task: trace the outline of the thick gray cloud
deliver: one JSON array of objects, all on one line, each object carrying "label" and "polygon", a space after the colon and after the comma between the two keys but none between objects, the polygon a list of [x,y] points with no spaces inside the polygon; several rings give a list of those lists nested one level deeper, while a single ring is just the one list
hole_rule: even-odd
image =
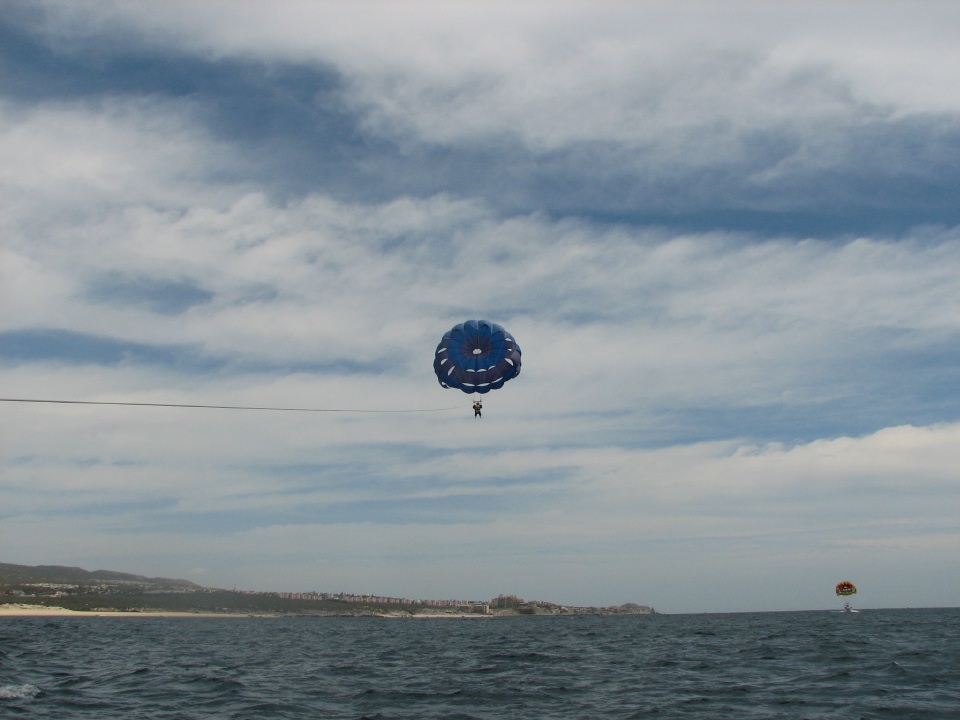
[{"label": "thick gray cloud", "polygon": [[[342,199],[382,201],[400,194],[429,196],[442,192],[478,197],[510,214],[533,208],[556,214],[704,229],[718,226],[800,233],[900,232],[923,221],[956,224],[960,219],[951,195],[938,190],[960,183],[956,111],[942,95],[917,92],[952,79],[943,63],[922,67],[910,58],[914,76],[899,79],[910,100],[889,97],[862,67],[832,46],[825,57],[807,45],[823,27],[811,14],[801,12],[795,35],[739,30],[730,43],[698,42],[698,31],[671,48],[651,30],[681,19],[612,5],[582,30],[576,24],[584,8],[572,6],[544,27],[521,12],[515,32],[503,31],[504,58],[495,47],[466,52],[442,41],[462,31],[454,12],[421,29],[425,45],[450,54],[449,60],[411,49],[409,39],[382,43],[370,59],[360,59],[332,33],[340,15],[328,5],[316,8],[316,43],[310,46],[292,26],[301,7],[264,24],[264,34],[253,34],[216,14],[191,17],[192,32],[183,32],[184,15],[173,3],[157,14],[144,15],[120,5],[80,19],[61,5],[21,12],[35,21],[10,24],[8,96],[29,107],[48,98],[88,104],[124,97],[180,102],[210,135],[234,149],[222,165],[208,170],[225,178],[255,180],[283,198],[317,191]],[[938,51],[936,12],[913,23],[933,37],[911,38],[910,52]],[[847,49],[853,56],[876,29],[868,22]],[[714,12],[703,6],[694,26],[701,33]],[[266,39],[278,31],[289,32],[289,42],[278,46]],[[635,24],[636,34],[622,31],[620,22]],[[372,26],[368,42],[377,40],[380,25]],[[749,20],[757,11],[749,6],[741,16]]]}]

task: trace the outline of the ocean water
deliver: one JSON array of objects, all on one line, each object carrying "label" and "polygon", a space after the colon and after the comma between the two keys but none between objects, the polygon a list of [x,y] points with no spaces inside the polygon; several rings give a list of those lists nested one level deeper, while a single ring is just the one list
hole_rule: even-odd
[{"label": "ocean water", "polygon": [[276,618],[0,618],[0,718],[122,718],[126,719],[273,718],[487,719],[608,718],[890,718],[960,719],[960,609],[864,610],[859,613],[813,612],[595,617],[533,617],[480,619]]}]

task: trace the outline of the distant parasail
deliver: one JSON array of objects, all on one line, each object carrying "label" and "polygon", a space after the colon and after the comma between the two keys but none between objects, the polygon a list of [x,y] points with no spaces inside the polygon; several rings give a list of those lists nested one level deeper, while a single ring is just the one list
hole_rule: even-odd
[{"label": "distant parasail", "polygon": [[857,587],[852,582],[844,580],[837,584],[835,591],[837,596],[851,596],[857,593]]}]

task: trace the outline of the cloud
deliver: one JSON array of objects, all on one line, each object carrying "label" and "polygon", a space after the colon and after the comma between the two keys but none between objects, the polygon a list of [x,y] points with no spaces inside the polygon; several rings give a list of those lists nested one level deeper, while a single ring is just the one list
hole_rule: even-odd
[{"label": "cloud", "polygon": [[[944,603],[944,588],[911,597],[930,575],[957,545],[955,490],[960,264],[956,93],[953,4],[800,6],[645,3],[514,5],[493,14],[486,5],[181,3],[11,4],[5,6],[0,134],[3,240],[0,246],[0,397],[305,408],[310,413],[10,404],[0,417],[0,544],[16,562],[68,563],[178,576],[202,566],[210,584],[441,596],[514,593],[568,602],[648,602],[672,610],[818,607],[840,575],[880,589],[876,603]],[[485,400],[484,419],[473,421],[467,397],[437,385],[430,362],[443,331],[472,317],[504,323],[524,348],[523,374]]]},{"label": "cloud", "polygon": [[[948,28],[955,11],[948,3],[932,3],[920,14],[908,3],[887,2],[880,14],[870,2],[771,8],[752,2],[727,3],[722,10],[711,3],[687,3],[679,9],[668,3],[559,3],[546,13],[540,3],[515,3],[491,13],[490,7],[436,2],[392,4],[289,4],[279,13],[264,5],[212,1],[197,9],[190,3],[169,2],[148,12],[112,1],[84,10],[51,2],[34,11],[33,30],[69,54],[72,41],[85,51],[89,39],[110,38],[113,50],[138,44],[165,49],[171,47],[210,58],[251,57],[304,64],[321,59],[334,62],[354,76],[374,81],[381,76],[393,77],[393,85],[371,96],[382,99],[408,92],[467,103],[485,99],[483,90],[517,87],[506,97],[527,104],[595,94],[597,111],[633,101],[635,87],[658,87],[646,77],[682,77],[723,101],[725,87],[710,81],[727,66],[707,67],[702,61],[724,52],[741,59],[751,53],[767,57],[767,73],[735,75],[739,82],[791,77],[802,82],[805,68],[826,69],[875,105],[897,104],[905,110],[957,111],[956,100],[942,90],[954,83],[957,64],[946,60],[957,52]],[[763,95],[755,91],[743,93],[752,108]],[[443,94],[442,89],[467,86],[474,92]],[[792,115],[793,106],[779,109],[783,115]]]},{"label": "cloud", "polygon": [[190,372],[210,370],[212,366],[196,357],[196,353],[187,347],[162,347],[88,335],[62,330],[25,330],[0,333],[0,362],[17,364],[41,361],[49,361],[73,364],[93,364],[111,366],[124,363],[177,365],[193,355],[192,361],[187,362],[183,370]]},{"label": "cloud", "polygon": [[125,276],[116,270],[105,274],[92,282],[88,293],[92,300],[100,302],[129,302],[135,304],[141,304],[153,311],[162,314],[179,315],[196,305],[207,303],[213,298],[213,293],[205,289],[195,280],[189,278],[172,280],[155,279],[150,277]]},{"label": "cloud", "polygon": [[[380,201],[400,193],[482,195],[510,214],[535,206],[557,213],[705,228],[720,222],[765,232],[789,224],[803,232],[900,231],[919,222],[960,223],[954,203],[934,189],[956,184],[956,108],[942,88],[954,85],[954,50],[943,35],[941,6],[919,17],[908,7],[891,2],[886,12],[905,16],[901,31],[893,33],[862,6],[764,10],[750,3],[717,9],[698,3],[673,12],[655,4],[586,6],[572,2],[546,18],[537,4],[523,5],[504,16],[479,9],[430,7],[429,18],[396,6],[291,5],[276,14],[257,4],[238,7],[209,3],[200,11],[170,2],[150,14],[110,2],[80,15],[61,5],[47,5],[40,28],[22,22],[20,28],[80,78],[100,78],[86,89],[90,95],[151,93],[190,104],[212,137],[241,149],[221,171],[267,183],[277,194],[298,195],[321,184],[333,197]],[[96,39],[113,52],[94,62],[75,50]]]},{"label": "cloud", "polygon": [[[720,428],[742,411],[766,407],[785,425],[781,438],[810,437],[806,419],[828,408],[857,431],[868,432],[916,407],[913,423],[946,419],[951,395],[942,382],[956,346],[958,241],[952,230],[898,242],[863,238],[845,242],[779,239],[764,241],[738,233],[687,234],[550,219],[538,213],[503,219],[483,204],[439,196],[424,200],[404,198],[381,204],[340,203],[318,195],[280,206],[257,193],[223,206],[196,206],[178,213],[133,204],[93,226],[47,237],[41,245],[16,241],[8,251],[12,267],[33,268],[33,289],[7,318],[8,358],[24,358],[21,340],[74,339],[55,352],[82,359],[81,337],[96,338],[111,358],[158,362],[174,373],[197,369],[200,357],[208,367],[239,373],[268,368],[305,373],[377,373],[376,385],[402,387],[408,395],[423,380],[426,361],[442,330],[477,313],[505,322],[526,352],[524,379],[542,411],[625,412],[649,424],[654,420]],[[944,403],[937,411],[926,399],[936,392]],[[63,305],[55,324],[46,308]]]},{"label": "cloud", "polygon": [[[949,469],[956,461],[957,425],[891,428],[863,438],[842,438],[789,447],[719,443],[651,450],[616,451],[605,447],[544,454],[535,450],[489,454],[466,471],[480,479],[512,468],[519,480],[560,464],[575,469],[577,478],[548,475],[521,494],[502,492],[506,487],[472,488],[468,506],[462,503],[461,469],[442,460],[405,463],[406,478],[446,466],[431,490],[393,474],[377,461],[369,465],[393,490],[373,489],[365,483],[326,485],[338,474],[304,468],[297,474],[311,486],[294,493],[262,492],[272,473],[230,486],[216,481],[216,475],[234,470],[214,468],[204,487],[165,480],[149,484],[177,501],[161,500],[124,507],[116,493],[130,494],[128,472],[110,471],[118,484],[90,486],[77,498],[87,510],[78,515],[69,494],[31,515],[13,514],[6,523],[20,543],[62,536],[74,523],[83,522],[99,552],[121,559],[154,543],[175,547],[197,532],[207,538],[205,553],[224,553],[227,564],[241,560],[225,541],[245,547],[243,563],[256,568],[283,557],[309,574],[306,566],[382,555],[388,547],[400,558],[424,556],[445,569],[466,553],[500,554],[500,563],[480,564],[478,576],[464,585],[483,598],[513,574],[504,568],[527,557],[541,557],[549,584],[559,585],[562,573],[555,560],[591,557],[607,577],[602,591],[583,588],[569,602],[599,600],[592,592],[609,592],[611,587],[642,589],[649,601],[681,608],[691,605],[677,596],[709,581],[717,571],[741,573],[745,561],[766,577],[767,591],[745,595],[733,589],[734,607],[769,601],[791,580],[792,566],[778,564],[818,548],[849,558],[868,557],[878,545],[902,557],[922,557],[931,545],[957,550],[955,477]],[[670,574],[665,564],[695,546],[703,561],[683,560],[692,576],[658,584]],[[647,568],[642,583],[610,583],[622,564]],[[428,584],[439,597],[455,592],[463,574],[453,570],[449,580],[434,577]],[[36,472],[29,462],[7,469],[8,483],[17,488],[22,473]],[[881,566],[870,573],[875,588],[893,581]],[[817,588],[805,588],[793,603],[816,603]],[[133,545],[123,550],[109,539],[120,532]],[[104,478],[104,467],[89,476]],[[309,560],[301,549],[311,547]]]}]

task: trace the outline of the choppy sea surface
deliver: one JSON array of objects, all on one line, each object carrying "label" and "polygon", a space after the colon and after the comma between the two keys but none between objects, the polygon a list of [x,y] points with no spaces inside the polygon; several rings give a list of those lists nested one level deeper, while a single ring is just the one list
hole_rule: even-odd
[{"label": "choppy sea surface", "polygon": [[0,717],[166,719],[221,718],[415,718],[419,719],[670,718],[890,718],[960,719],[960,609],[864,610],[860,613],[810,612],[599,617],[533,617],[480,619],[276,618],[0,618]]}]

